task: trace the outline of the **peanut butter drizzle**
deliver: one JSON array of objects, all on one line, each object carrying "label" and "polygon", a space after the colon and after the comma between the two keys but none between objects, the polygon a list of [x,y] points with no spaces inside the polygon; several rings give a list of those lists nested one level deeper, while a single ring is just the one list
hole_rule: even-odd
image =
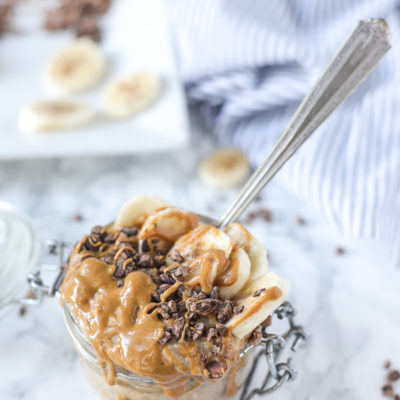
[{"label": "peanut butter drizzle", "polygon": [[[115,384],[115,364],[140,376],[149,377],[162,386],[166,395],[174,399],[189,390],[189,381],[192,388],[206,379],[207,373],[199,356],[204,349],[198,347],[210,344],[181,340],[171,346],[162,346],[157,342],[163,336],[164,323],[157,318],[157,308],[160,304],[151,302],[151,293],[156,287],[149,275],[139,270],[126,275],[123,287],[119,288],[112,277],[115,267],[93,257],[86,251],[78,252],[82,243],[72,252],[69,268],[61,289],[62,301],[66,302],[81,323],[88,339],[98,355],[98,362],[102,367],[109,384]],[[237,362],[242,343],[229,333],[223,339],[225,350],[220,359],[230,366]],[[169,294],[164,293],[162,302],[182,284],[178,282],[168,289]],[[194,386],[193,379],[197,382]]]},{"label": "peanut butter drizzle", "polygon": [[282,291],[277,287],[275,286],[263,291],[259,296],[254,298],[255,300],[249,307],[245,307],[244,311],[243,311],[235,321],[236,322],[229,327],[230,331],[242,322],[260,310],[260,309],[265,303],[269,301],[273,301],[279,299],[282,295]]}]

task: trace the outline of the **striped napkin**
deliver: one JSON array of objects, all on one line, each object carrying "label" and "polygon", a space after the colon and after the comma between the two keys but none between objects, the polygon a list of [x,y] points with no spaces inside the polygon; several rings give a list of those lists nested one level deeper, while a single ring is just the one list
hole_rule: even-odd
[{"label": "striped napkin", "polygon": [[189,99],[200,104],[221,143],[236,145],[246,152],[254,166],[261,162],[287,123],[301,100],[328,64],[339,46],[353,30],[360,19],[385,18],[391,27],[393,47],[370,76],[358,89],[321,127],[276,176],[279,181],[347,236],[375,239],[384,246],[396,264],[400,260],[400,9],[398,1],[391,0],[183,0],[169,0],[167,8],[181,72],[185,80]]}]

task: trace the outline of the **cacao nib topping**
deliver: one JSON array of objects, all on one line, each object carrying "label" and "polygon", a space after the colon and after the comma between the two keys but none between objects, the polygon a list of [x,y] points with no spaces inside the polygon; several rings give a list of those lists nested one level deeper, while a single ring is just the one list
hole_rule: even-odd
[{"label": "cacao nib topping", "polygon": [[217,355],[221,354],[222,350],[222,343],[214,343],[212,346],[212,353],[216,355]]},{"label": "cacao nib topping", "polygon": [[155,237],[156,238],[152,238],[151,242],[154,244],[159,242],[159,238]]},{"label": "cacao nib topping", "polygon": [[179,317],[174,323],[172,327],[172,332],[176,339],[179,339],[181,336],[185,326],[185,320],[183,317]]},{"label": "cacao nib topping", "polygon": [[161,345],[165,345],[171,338],[172,336],[171,332],[170,332],[166,329],[165,328],[163,335],[159,340],[159,342]]},{"label": "cacao nib topping", "polygon": [[141,250],[144,252],[147,252],[151,250],[150,246],[147,239],[144,239],[141,246]]},{"label": "cacao nib topping", "polygon": [[253,295],[253,297],[257,297],[261,295],[266,289],[265,288],[261,288],[257,290],[256,290]]},{"label": "cacao nib topping", "polygon": [[262,332],[258,330],[255,330],[251,335],[248,340],[248,343],[252,345],[256,346],[261,342],[262,336]]},{"label": "cacao nib topping", "polygon": [[178,250],[175,250],[171,256],[170,257],[171,259],[179,264],[183,263],[184,259]]},{"label": "cacao nib topping", "polygon": [[224,374],[227,368],[227,366],[224,362],[220,361],[214,361],[209,363],[208,363],[206,367],[209,373],[209,377],[212,379],[217,379],[221,378]]},{"label": "cacao nib topping", "polygon": [[138,266],[144,268],[150,268],[154,267],[154,262],[151,256],[146,254],[142,255],[141,255],[138,262]]},{"label": "cacao nib topping", "polygon": [[201,353],[200,356],[200,360],[204,363],[202,364],[207,364],[208,359],[206,354],[205,353]]},{"label": "cacao nib topping", "polygon": [[172,276],[175,280],[176,281],[184,282],[187,277],[188,277],[189,273],[189,268],[185,266],[180,266],[170,272]]},{"label": "cacao nib topping", "polygon": [[206,337],[207,341],[211,341],[214,338],[218,336],[218,330],[216,328],[210,327],[212,328],[208,328]]},{"label": "cacao nib topping", "polygon": [[233,307],[233,312],[236,316],[237,315],[243,312],[244,308],[244,307],[242,304],[241,306],[237,306]]},{"label": "cacao nib topping", "polygon": [[213,287],[212,291],[211,289],[210,297],[214,299],[218,299],[220,298],[219,293],[219,288],[217,287]]},{"label": "cacao nib topping", "polygon": [[91,229],[91,233],[95,235],[100,235],[102,233],[103,227],[101,226],[95,226]]},{"label": "cacao nib topping", "polygon": [[218,305],[218,302],[214,299],[206,299],[195,302],[190,303],[190,311],[194,312],[203,316],[206,316],[210,314],[215,310]]},{"label": "cacao nib topping", "polygon": [[220,305],[219,310],[217,314],[216,318],[219,323],[225,323],[232,317],[233,313],[233,308],[230,302],[227,301]]},{"label": "cacao nib topping", "polygon": [[128,236],[128,237],[132,236],[136,236],[138,233],[138,229],[135,227],[124,227],[121,229],[121,233],[122,232]]}]

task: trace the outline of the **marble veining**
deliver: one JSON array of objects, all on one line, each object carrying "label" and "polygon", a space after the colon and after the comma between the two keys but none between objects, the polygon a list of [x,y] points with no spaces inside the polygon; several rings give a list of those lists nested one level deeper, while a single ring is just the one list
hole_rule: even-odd
[{"label": "marble veining", "polygon": [[[306,327],[311,336],[308,346],[295,355],[294,362],[299,372],[298,379],[269,398],[274,399],[325,399],[329,400],[380,399],[384,373],[383,364],[387,358],[400,368],[400,272],[387,265],[387,257],[374,243],[356,241],[344,238],[317,218],[314,212],[273,183],[263,192],[262,199],[251,208],[267,207],[272,213],[272,223],[257,219],[247,226],[268,247],[271,268],[292,281],[291,301],[298,308],[298,321]],[[235,190],[223,192],[205,187],[196,177],[196,164],[215,145],[207,134],[198,134],[203,129],[196,122],[192,146],[186,149],[167,154],[147,156],[31,161],[0,163],[0,199],[11,202],[31,216],[42,238],[60,238],[71,240],[79,238],[95,224],[110,221],[123,201],[138,193],[157,193],[175,204],[218,217],[235,195]],[[21,318],[16,308],[0,320],[0,400],[82,399],[91,400],[98,398],[86,380],[68,337],[58,302],[54,299],[46,301],[40,308],[31,309]],[[299,214],[305,219],[305,225],[297,225],[295,219]],[[74,221],[72,217],[77,212],[85,218],[80,222]],[[336,246],[341,246],[346,250],[342,256],[335,253]]]}]

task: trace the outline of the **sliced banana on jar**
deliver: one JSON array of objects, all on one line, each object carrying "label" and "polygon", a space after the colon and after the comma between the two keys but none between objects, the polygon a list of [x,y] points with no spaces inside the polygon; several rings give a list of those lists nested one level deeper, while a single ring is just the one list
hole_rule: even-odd
[{"label": "sliced banana on jar", "polygon": [[210,225],[202,225],[180,237],[170,251],[167,258],[167,262],[171,260],[174,261],[173,257],[176,251],[184,258],[185,262],[193,260],[203,253],[209,250],[221,250],[226,258],[228,259],[233,248],[233,244],[229,237],[225,233]]},{"label": "sliced banana on jar", "polygon": [[209,186],[217,188],[229,188],[234,187],[243,182],[250,172],[250,165],[245,155],[240,150],[233,148],[224,148],[216,151],[208,157],[200,164],[198,172],[200,178]]},{"label": "sliced banana on jar", "polygon": [[246,337],[282,304],[288,295],[290,288],[289,281],[281,277],[274,273],[270,272],[265,275],[250,281],[241,290],[236,297],[237,306],[244,306],[243,311],[239,314],[235,315],[227,322],[226,327],[232,331],[233,335],[241,339]]},{"label": "sliced banana on jar", "polygon": [[119,212],[113,227],[119,228],[125,226],[138,225],[142,225],[148,216],[157,210],[165,207],[169,206],[169,203],[157,196],[149,195],[141,195],[135,197],[123,204]]},{"label": "sliced banana on jar", "polygon": [[198,226],[198,218],[195,214],[173,207],[168,207],[155,211],[154,213],[147,217],[139,233],[139,238],[142,239],[154,237],[157,237],[165,239],[170,242],[175,242],[180,237]]},{"label": "sliced banana on jar", "polygon": [[24,107],[20,112],[18,124],[21,131],[25,133],[31,133],[51,131],[70,129],[86,125],[94,118],[94,112],[92,108],[86,104],[62,100],[51,100],[49,101],[41,101],[35,102]]},{"label": "sliced banana on jar", "polygon": [[244,286],[250,277],[251,263],[248,255],[241,247],[234,247],[231,253],[228,268],[224,273],[218,276],[214,283],[219,289],[220,296],[225,299],[229,299],[235,296]]},{"label": "sliced banana on jar", "polygon": [[54,91],[65,93],[71,93],[83,91],[96,85],[103,77],[107,68],[106,60],[99,48],[94,42],[86,38],[80,38],[68,46],[63,49],[50,60],[45,72],[45,80],[48,86]]},{"label": "sliced banana on jar", "polygon": [[143,72],[134,74],[117,80],[111,83],[109,87],[105,91],[103,97],[103,107],[106,114],[116,118],[123,118],[135,115],[151,106],[160,95],[162,86],[160,77],[150,72]]},{"label": "sliced banana on jar", "polygon": [[251,263],[251,275],[252,279],[265,275],[268,271],[268,264],[267,253],[263,244],[258,240],[251,235],[241,224],[237,223],[232,223],[225,228],[224,232],[228,235],[235,245],[239,246],[244,249],[249,256]]}]

